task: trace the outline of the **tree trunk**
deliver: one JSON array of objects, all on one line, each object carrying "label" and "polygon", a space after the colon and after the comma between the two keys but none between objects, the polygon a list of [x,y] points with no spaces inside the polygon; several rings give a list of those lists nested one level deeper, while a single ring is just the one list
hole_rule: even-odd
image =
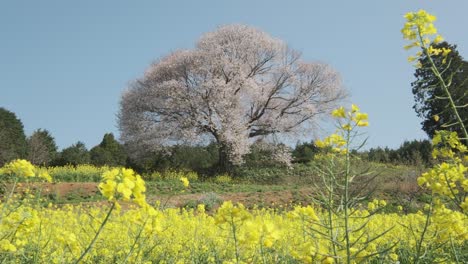
[{"label": "tree trunk", "polygon": [[218,160],[217,169],[220,173],[224,173],[229,172],[232,170],[233,166],[230,160],[229,159],[229,155],[228,146],[225,144],[221,142],[218,142]]}]

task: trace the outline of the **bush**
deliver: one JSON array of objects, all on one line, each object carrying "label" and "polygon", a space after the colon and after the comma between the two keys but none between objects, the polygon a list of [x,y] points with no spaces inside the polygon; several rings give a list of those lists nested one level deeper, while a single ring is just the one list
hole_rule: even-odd
[{"label": "bush", "polygon": [[97,167],[93,165],[82,164],[75,166],[70,165],[54,167],[48,167],[47,170],[54,180],[60,182],[100,182],[102,178],[101,175],[106,171],[110,169],[108,166]]},{"label": "bush", "polygon": [[217,183],[231,183],[232,181],[232,177],[227,174],[221,174],[223,175],[218,175],[214,178],[214,182]]},{"label": "bush", "polygon": [[178,181],[183,177],[187,178],[190,181],[197,181],[199,178],[198,173],[193,171],[185,171],[169,170],[168,170],[160,172],[158,171],[153,172],[150,174],[143,175],[144,180],[153,181],[167,180],[172,181],[176,180]]}]

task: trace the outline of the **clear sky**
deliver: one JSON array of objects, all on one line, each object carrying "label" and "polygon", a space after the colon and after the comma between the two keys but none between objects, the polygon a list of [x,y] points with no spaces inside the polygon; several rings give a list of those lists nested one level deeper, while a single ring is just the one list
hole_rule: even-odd
[{"label": "clear sky", "polygon": [[302,53],[307,60],[327,62],[341,73],[345,86],[351,94],[349,101],[358,104],[363,112],[368,112],[371,125],[368,130],[369,147],[381,146],[398,147],[404,140],[421,139],[426,137],[420,126],[420,121],[412,108],[413,100],[410,84],[413,79],[414,68],[405,60],[410,53],[402,49],[404,43],[400,33],[406,12],[424,9],[437,16],[436,26],[448,42],[456,44],[461,55],[468,58],[468,14],[468,0],[429,1],[403,0],[384,1],[364,0],[253,1],[249,0],[225,1],[216,0],[184,1],[150,1],[84,0],[76,1],[50,0],[32,1],[15,0],[0,2],[0,106],[12,111],[22,120],[27,136],[39,128],[50,130],[60,148],[67,147],[81,140],[90,148],[99,143],[106,132],[118,133],[116,118],[121,94],[131,80],[141,76],[152,61],[177,49],[191,48],[201,35],[225,24],[240,23],[251,25],[283,40]]}]

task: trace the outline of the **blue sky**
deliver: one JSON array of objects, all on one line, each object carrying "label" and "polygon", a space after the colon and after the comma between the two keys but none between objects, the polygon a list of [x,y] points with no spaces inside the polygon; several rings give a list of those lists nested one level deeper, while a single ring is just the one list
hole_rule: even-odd
[{"label": "blue sky", "polygon": [[345,86],[351,95],[349,101],[358,104],[363,112],[368,112],[371,124],[367,131],[369,136],[368,147],[382,146],[397,147],[405,140],[426,138],[420,127],[420,122],[412,108],[413,98],[410,85],[414,70],[405,60],[410,53],[401,48],[405,44],[399,32],[404,22],[403,16],[406,12],[424,9],[437,16],[436,26],[448,42],[456,44],[461,55],[468,57],[468,34],[466,34],[468,1],[410,1],[406,0],[390,1],[339,1],[335,0],[323,1],[214,1],[58,1],[29,1],[18,0],[0,2],[0,106],[14,112],[22,120],[27,136],[40,127],[49,130],[61,149],[82,140],[89,149],[99,143],[106,132],[118,133],[116,118],[121,94],[131,80],[141,76],[152,61],[177,49],[191,48],[203,33],[215,30],[220,25],[239,23],[251,25],[287,42],[290,46],[300,51],[307,60],[329,63],[341,73]]}]

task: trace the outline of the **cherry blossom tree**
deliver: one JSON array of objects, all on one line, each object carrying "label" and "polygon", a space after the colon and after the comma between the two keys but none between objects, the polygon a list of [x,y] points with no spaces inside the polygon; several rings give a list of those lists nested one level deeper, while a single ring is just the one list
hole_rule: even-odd
[{"label": "cherry blossom tree", "polygon": [[219,145],[219,165],[224,168],[230,165],[242,163],[242,156],[248,152],[254,138],[263,137],[274,134],[279,135],[293,134],[308,128],[315,123],[321,114],[329,112],[345,94],[341,84],[339,75],[328,65],[321,63],[309,63],[302,60],[300,53],[289,48],[283,41],[276,39],[257,29],[244,25],[229,25],[218,28],[216,31],[204,34],[193,49],[176,51],[152,64],[141,78],[135,80],[123,94],[120,105],[119,124],[122,139],[136,154],[173,144],[184,142],[194,143],[213,138]]}]

